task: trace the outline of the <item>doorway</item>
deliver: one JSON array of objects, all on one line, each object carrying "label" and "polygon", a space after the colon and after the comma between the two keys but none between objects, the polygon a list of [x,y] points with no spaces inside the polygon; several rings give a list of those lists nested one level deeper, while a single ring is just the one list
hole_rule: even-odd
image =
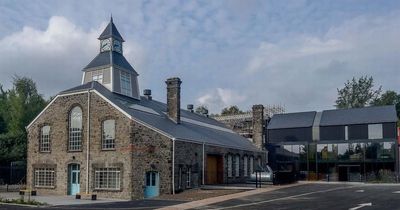
[{"label": "doorway", "polygon": [[75,195],[80,192],[80,165],[78,164],[69,164],[68,167],[68,195]]},{"label": "doorway", "polygon": [[146,172],[145,182],[146,184],[144,192],[144,198],[148,198],[157,197],[159,194],[159,173],[155,171],[149,171],[151,172]]},{"label": "doorway", "polygon": [[207,155],[207,159],[206,166],[207,164],[206,171],[206,184],[222,184],[223,182],[223,160],[222,156],[214,155]]},{"label": "doorway", "polygon": [[361,173],[361,169],[360,165],[338,165],[339,179],[339,181],[362,181]]}]

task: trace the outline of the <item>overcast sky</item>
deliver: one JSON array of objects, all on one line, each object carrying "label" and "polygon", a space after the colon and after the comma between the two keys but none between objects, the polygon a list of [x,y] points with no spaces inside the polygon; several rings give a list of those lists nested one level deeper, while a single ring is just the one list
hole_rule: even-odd
[{"label": "overcast sky", "polygon": [[140,91],[147,88],[152,89],[153,98],[166,102],[166,90],[165,79],[175,76],[182,78],[182,107],[189,103],[207,105],[212,113],[220,112],[223,107],[236,105],[245,110],[250,109],[252,104],[280,104],[286,106],[287,112],[332,109],[337,95],[337,89],[354,76],[370,75],[374,77],[376,85],[382,85],[384,90],[394,90],[400,92],[400,1],[371,0],[291,1],[242,0],[220,1],[170,1],[40,1],[36,0],[16,1],[0,0],[0,82],[6,88],[10,88],[13,75],[27,76],[36,81],[39,91],[48,98],[63,90],[81,84],[82,70],[99,52],[98,37],[107,24],[112,13],[116,25],[124,39],[124,55],[140,75],[139,80]]}]

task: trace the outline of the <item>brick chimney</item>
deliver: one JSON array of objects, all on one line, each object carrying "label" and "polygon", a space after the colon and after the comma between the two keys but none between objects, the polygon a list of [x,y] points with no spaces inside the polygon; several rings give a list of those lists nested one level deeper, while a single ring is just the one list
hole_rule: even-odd
[{"label": "brick chimney", "polygon": [[264,146],[264,140],[263,142],[264,134],[264,122],[265,124],[264,115],[264,106],[260,104],[261,105],[253,105],[252,109],[253,117],[253,121],[252,119],[253,125],[253,142],[257,147],[261,149],[265,149]]},{"label": "brick chimney", "polygon": [[167,113],[170,119],[171,119],[178,124],[180,123],[180,90],[181,90],[180,86],[182,82],[180,78],[174,77],[175,78],[170,78],[166,80],[167,88]]}]

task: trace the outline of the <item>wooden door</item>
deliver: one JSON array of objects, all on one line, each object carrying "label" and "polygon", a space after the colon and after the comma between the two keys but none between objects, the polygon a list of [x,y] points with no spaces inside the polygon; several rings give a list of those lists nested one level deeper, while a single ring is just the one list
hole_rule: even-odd
[{"label": "wooden door", "polygon": [[207,156],[207,167],[206,180],[206,184],[217,184],[218,182],[218,167],[217,169],[218,164],[217,157],[215,156]]}]

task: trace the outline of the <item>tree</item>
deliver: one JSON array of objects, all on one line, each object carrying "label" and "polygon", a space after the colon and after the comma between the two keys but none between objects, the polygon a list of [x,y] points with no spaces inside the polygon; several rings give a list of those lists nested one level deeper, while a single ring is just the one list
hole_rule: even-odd
[{"label": "tree", "polygon": [[239,114],[243,114],[244,112],[239,109],[238,106],[234,105],[229,107],[224,108],[221,112],[221,116],[230,115]]},{"label": "tree", "polygon": [[7,164],[12,161],[23,160],[26,158],[26,154],[27,136],[25,128],[33,119],[45,106],[47,102],[43,98],[37,91],[36,85],[30,78],[15,76],[13,79],[13,89],[4,92],[0,84],[0,164]]},{"label": "tree", "polygon": [[195,110],[195,113],[200,114],[208,114],[208,110],[207,106],[203,105],[198,106]]},{"label": "tree", "polygon": [[357,108],[364,107],[367,105],[369,105],[380,96],[381,91],[381,86],[375,90],[374,87],[373,77],[364,76],[357,79],[354,77],[350,82],[349,80],[344,84],[344,88],[340,89],[337,89],[338,93],[338,97],[336,101],[336,108]]}]

